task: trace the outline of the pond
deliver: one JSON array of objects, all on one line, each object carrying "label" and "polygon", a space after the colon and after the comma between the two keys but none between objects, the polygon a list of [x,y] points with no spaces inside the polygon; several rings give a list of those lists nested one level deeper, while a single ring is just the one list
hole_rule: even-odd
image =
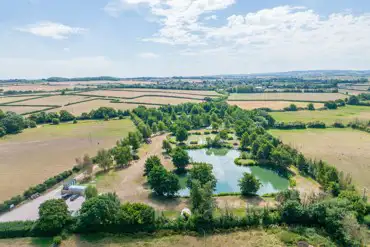
[{"label": "pond", "polygon": [[[240,151],[229,149],[200,149],[196,150],[188,150],[189,155],[194,162],[205,162],[213,165],[213,172],[217,180],[215,194],[221,193],[240,192],[238,181],[242,176],[244,172],[251,173],[259,179],[262,185],[256,194],[261,195],[268,193],[272,193],[287,189],[289,186],[289,180],[280,176],[275,172],[271,170],[257,166],[247,167],[238,166],[234,163],[234,159],[240,157]],[[183,189],[178,193],[182,196],[186,196],[189,195],[189,191],[186,187],[185,189],[186,179],[187,178],[183,177],[179,179],[183,187]]]}]

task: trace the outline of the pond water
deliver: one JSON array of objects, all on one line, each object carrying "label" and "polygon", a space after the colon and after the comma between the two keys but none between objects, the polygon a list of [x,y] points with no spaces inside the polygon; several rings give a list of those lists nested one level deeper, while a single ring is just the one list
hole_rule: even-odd
[{"label": "pond water", "polygon": [[[215,193],[228,192],[240,192],[238,181],[243,175],[244,172],[251,173],[259,179],[262,185],[256,194],[261,195],[268,193],[272,193],[287,189],[289,186],[289,180],[280,176],[275,172],[271,170],[257,166],[247,167],[238,166],[234,163],[234,159],[240,157],[240,151],[228,149],[199,149],[197,150],[188,150],[189,155],[194,162],[205,162],[213,165],[213,172],[217,180],[217,183]],[[189,189],[185,188],[186,177],[183,177],[179,179],[183,187],[183,189],[179,191],[180,196],[185,196],[189,195]]]}]

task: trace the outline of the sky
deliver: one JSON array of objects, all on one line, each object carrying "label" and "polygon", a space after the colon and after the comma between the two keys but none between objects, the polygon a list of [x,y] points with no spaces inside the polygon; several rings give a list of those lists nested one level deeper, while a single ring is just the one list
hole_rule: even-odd
[{"label": "sky", "polygon": [[72,77],[99,76],[137,77],[142,76],[191,76],[223,74],[240,74],[302,70],[329,69],[370,69],[370,0],[194,0],[0,0],[0,79],[19,78],[44,78],[54,76]]}]

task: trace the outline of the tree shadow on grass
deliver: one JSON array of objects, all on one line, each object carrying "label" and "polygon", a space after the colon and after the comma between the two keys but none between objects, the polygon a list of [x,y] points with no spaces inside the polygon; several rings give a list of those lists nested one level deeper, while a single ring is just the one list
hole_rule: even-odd
[{"label": "tree shadow on grass", "polygon": [[166,206],[164,207],[174,208],[178,206],[183,203],[183,199],[182,199],[178,197],[171,197],[159,196],[152,192],[153,193],[150,193],[148,197],[151,201],[153,203],[159,206]]}]

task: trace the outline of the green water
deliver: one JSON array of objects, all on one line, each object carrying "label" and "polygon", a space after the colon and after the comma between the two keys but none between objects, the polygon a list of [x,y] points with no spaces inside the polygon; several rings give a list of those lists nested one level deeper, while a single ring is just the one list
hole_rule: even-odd
[{"label": "green water", "polygon": [[[213,172],[217,180],[217,183],[215,193],[228,192],[240,192],[238,181],[242,176],[244,172],[251,173],[259,179],[262,185],[256,194],[262,195],[268,193],[272,193],[287,189],[289,185],[288,179],[280,176],[275,172],[271,170],[257,166],[249,167],[243,167],[235,165],[234,159],[239,157],[241,153],[237,150],[223,149],[199,149],[197,150],[188,150],[189,155],[194,162],[205,162],[213,165]],[[189,195],[189,190],[185,188],[180,191],[180,195]],[[183,186],[186,178],[182,177],[181,180],[185,180],[181,183]]]}]

